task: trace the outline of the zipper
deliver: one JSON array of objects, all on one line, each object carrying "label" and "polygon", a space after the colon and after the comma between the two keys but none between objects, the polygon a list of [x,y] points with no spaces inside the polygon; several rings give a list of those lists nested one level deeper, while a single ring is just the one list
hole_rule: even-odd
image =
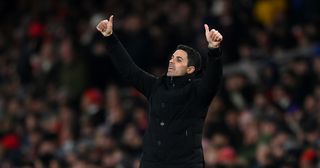
[{"label": "zipper", "polygon": [[175,85],[173,82],[173,77],[172,75],[170,81],[174,89]]}]

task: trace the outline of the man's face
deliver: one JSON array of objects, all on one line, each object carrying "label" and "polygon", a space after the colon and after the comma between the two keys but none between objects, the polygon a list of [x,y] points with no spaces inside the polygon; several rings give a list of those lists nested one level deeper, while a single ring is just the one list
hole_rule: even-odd
[{"label": "man's face", "polygon": [[185,51],[178,49],[173,54],[170,60],[169,59],[169,64],[168,69],[167,76],[182,76],[186,74],[188,70],[188,60],[187,53]]}]

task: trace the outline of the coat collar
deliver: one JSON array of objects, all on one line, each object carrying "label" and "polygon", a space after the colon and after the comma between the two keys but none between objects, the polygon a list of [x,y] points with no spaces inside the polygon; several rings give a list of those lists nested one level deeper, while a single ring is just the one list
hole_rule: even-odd
[{"label": "coat collar", "polygon": [[163,82],[165,83],[166,87],[170,89],[181,88],[188,84],[189,83],[190,83],[194,80],[194,76],[192,73],[191,75],[177,76],[176,77],[168,76],[164,75],[163,78]]}]

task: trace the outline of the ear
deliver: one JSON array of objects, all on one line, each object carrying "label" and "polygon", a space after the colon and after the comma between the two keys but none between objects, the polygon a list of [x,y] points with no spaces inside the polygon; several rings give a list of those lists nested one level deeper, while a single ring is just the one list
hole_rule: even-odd
[{"label": "ear", "polygon": [[187,68],[187,74],[191,74],[195,71],[195,67],[194,66],[190,66],[188,67]]}]

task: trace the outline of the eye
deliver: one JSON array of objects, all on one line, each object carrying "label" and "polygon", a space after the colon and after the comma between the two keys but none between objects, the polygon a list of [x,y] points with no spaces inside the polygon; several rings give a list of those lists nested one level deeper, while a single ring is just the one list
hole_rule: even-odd
[{"label": "eye", "polygon": [[182,62],[182,59],[178,58],[177,61],[178,62]]}]

